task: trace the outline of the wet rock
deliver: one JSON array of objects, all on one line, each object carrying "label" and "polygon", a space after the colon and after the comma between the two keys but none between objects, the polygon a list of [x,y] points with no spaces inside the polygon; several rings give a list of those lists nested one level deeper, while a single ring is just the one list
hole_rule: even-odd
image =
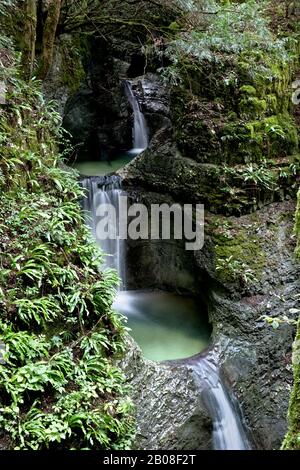
[{"label": "wet rock", "polygon": [[[294,244],[292,233],[295,204],[294,200],[273,204],[256,213],[239,217],[219,217],[209,214],[209,225],[206,229],[207,239],[203,251],[195,253],[193,259],[186,260],[185,273],[198,282],[190,285],[192,294],[202,295],[208,306],[210,320],[213,326],[213,341],[219,351],[221,375],[229,392],[242,414],[245,427],[253,449],[279,449],[287,429],[287,412],[292,381],[291,350],[295,331],[293,326],[283,325],[275,330],[263,320],[264,316],[292,316],[288,310],[297,307],[297,295],[299,291],[299,267],[293,258]],[[263,267],[260,273],[256,272],[258,278],[255,284],[248,288],[243,287],[236,282],[232,287],[221,282],[215,270],[216,255],[213,240],[210,239],[213,221],[217,221],[220,226],[226,221],[229,227],[227,236],[237,236],[238,230],[245,230],[245,238],[240,240],[244,260],[254,269],[257,256],[254,251],[250,258],[246,258],[247,243],[255,233],[257,249],[265,254]],[[168,288],[174,289],[185,285],[179,277],[181,270],[173,264],[172,255],[177,252],[180,259],[184,259],[174,246],[167,244],[163,245],[168,259],[160,264],[158,260],[152,268],[150,260],[158,256],[159,251],[154,243],[146,245],[144,240],[143,248],[149,255],[149,260],[146,255],[141,273],[146,271],[147,275],[140,274],[144,288],[155,287],[153,279],[161,280],[162,273],[171,270],[176,272],[173,285],[169,283]],[[147,427],[149,409],[152,409],[152,392],[148,389],[148,384],[155,388],[155,381],[159,381],[161,387],[172,400],[172,391],[164,380],[165,372],[164,366],[155,364],[155,379],[150,381],[149,376],[145,381],[147,386],[143,388],[139,386],[135,388],[134,400],[146,404],[137,416],[140,429]],[[156,203],[166,196],[136,189],[138,195],[143,203],[147,198]],[[187,370],[176,366],[173,372],[180,375],[182,383],[191,384]],[[141,247],[135,246],[134,251],[141,255]],[[134,383],[134,373],[131,368],[130,375]],[[137,370],[138,381],[143,380]],[[167,204],[173,201],[165,197]],[[268,222],[272,220],[272,231]],[[163,415],[168,412],[164,408]]]},{"label": "wet rock", "polygon": [[[297,305],[295,296],[299,293],[299,270],[293,260],[294,247],[291,232],[295,207],[293,200],[275,203],[293,195],[285,192],[297,187],[286,180],[286,187],[278,190],[246,186],[242,177],[222,174],[223,156],[211,116],[219,112],[201,101],[199,114],[195,118],[195,127],[186,127],[180,116],[175,117],[168,91],[156,74],[135,77],[141,66],[140,48],[127,39],[106,46],[96,47],[87,75],[88,80],[72,95],[63,87],[58,87],[62,107],[69,98],[65,120],[72,133],[98,151],[113,144],[117,148],[130,148],[132,115],[122,89],[122,82],[131,67],[130,78],[141,107],[147,118],[152,138],[148,149],[135,159],[120,172],[128,192],[134,192],[136,198],[146,200],[204,203],[216,223],[207,235],[205,249],[190,256],[184,254],[180,244],[136,244],[129,248],[129,256],[132,260],[132,279],[140,280],[138,287],[163,287],[171,289],[186,289],[205,298],[214,330],[214,340],[220,351],[222,374],[228,389],[237,399],[254,448],[265,449],[279,448],[287,428],[286,419],[290,389],[292,384],[291,349],[294,331],[292,326],[282,326],[275,331],[262,320],[263,315],[284,315]],[[188,367],[157,364],[143,359],[140,350],[131,342],[122,366],[132,386],[132,397],[135,404],[138,428],[136,447],[147,449],[206,449],[211,447],[211,422],[203,410],[197,386]],[[231,285],[219,278],[215,269],[218,258],[214,233],[222,223],[230,223],[229,236],[236,237],[237,227],[248,227],[237,259],[252,269],[257,265],[257,252],[247,253],[247,239],[255,234],[265,258],[257,274],[258,280],[249,288],[237,281]],[[178,145],[178,132],[182,131],[178,125],[181,120],[187,145]],[[54,61],[54,70],[61,76],[61,56],[57,55]],[[236,154],[231,151],[232,164],[238,163]],[[249,214],[258,209],[255,220]],[[133,66],[133,57],[139,57],[136,61],[139,66]],[[52,90],[56,89],[56,81],[52,78]],[[138,268],[139,258],[145,261]]]},{"label": "wet rock", "polygon": [[211,421],[203,407],[199,389],[191,368],[185,366],[157,363],[144,359],[140,350],[131,338],[128,338],[128,351],[122,365],[124,371],[132,388],[132,399],[134,403],[137,423],[137,433],[135,441],[135,448],[150,450],[195,450],[210,449],[212,445],[211,440],[211,434],[212,426]]},{"label": "wet rock", "polygon": [[[197,296],[199,291],[199,285],[202,281],[202,272],[197,272],[194,261],[194,253],[185,249],[185,241],[172,239],[168,240],[151,240],[151,229],[149,224],[149,235],[148,239],[138,240],[127,240],[126,279],[127,288],[135,290],[140,289],[156,289],[169,291],[186,293]],[[126,193],[132,203],[136,202],[144,204],[148,209],[150,215],[151,211],[151,205],[156,204],[160,205],[166,203],[170,205],[174,204],[174,200],[166,195],[160,194],[138,189],[134,190],[129,189]]]},{"label": "wet rock", "polygon": [[79,141],[86,142],[95,128],[95,122],[97,118],[97,111],[94,99],[93,90],[87,86],[82,86],[78,93],[69,99],[64,114],[64,126],[72,135],[76,135]]},{"label": "wet rock", "polygon": [[167,88],[163,83],[161,78],[155,74],[145,74],[147,75],[130,80],[134,91],[142,108],[143,112],[147,114],[159,114],[169,117],[170,113],[169,90]]},{"label": "wet rock", "polygon": [[[287,412],[292,381],[291,350],[295,332],[293,326],[283,325],[275,330],[263,320],[263,316],[282,317],[287,314],[291,319],[293,315],[288,312],[297,305],[297,294],[299,290],[299,267],[293,257],[294,244],[292,235],[293,219],[295,208],[295,201],[290,201],[271,205],[252,215],[238,218],[225,218],[231,225],[232,234],[238,227],[245,226],[249,230],[258,234],[257,244],[260,244],[266,255],[264,267],[260,278],[251,293],[242,293],[236,284],[234,293],[212,289],[209,302],[209,313],[214,329],[214,338],[220,349],[221,355],[221,372],[229,390],[233,392],[241,408],[254,448],[263,449],[279,449],[287,429]],[[274,221],[272,233],[267,236],[268,229],[267,222],[270,218]],[[259,232],[256,231],[256,223],[260,228]]]}]

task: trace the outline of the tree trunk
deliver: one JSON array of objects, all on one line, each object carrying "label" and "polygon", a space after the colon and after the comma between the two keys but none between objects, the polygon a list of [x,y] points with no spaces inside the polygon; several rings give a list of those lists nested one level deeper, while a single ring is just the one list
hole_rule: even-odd
[{"label": "tree trunk", "polygon": [[61,8],[62,4],[62,0],[50,0],[49,2],[48,13],[45,24],[43,36],[42,47],[42,51],[41,62],[38,73],[38,78],[43,80],[46,78],[52,63],[54,47],[55,38],[57,27],[59,21]]},{"label": "tree trunk", "polygon": [[28,81],[31,77],[33,72],[35,56],[36,31],[37,23],[37,9],[36,0],[27,0],[25,6],[24,36],[24,42],[22,58],[22,63],[25,77]]}]

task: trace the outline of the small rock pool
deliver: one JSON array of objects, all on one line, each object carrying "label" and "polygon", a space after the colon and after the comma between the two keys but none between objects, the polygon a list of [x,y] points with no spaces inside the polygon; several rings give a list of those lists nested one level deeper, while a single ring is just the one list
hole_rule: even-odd
[{"label": "small rock pool", "polygon": [[210,342],[211,330],[208,320],[206,311],[201,311],[199,304],[195,299],[171,293],[164,292],[138,291],[120,291],[114,305],[115,310],[124,315],[128,320],[128,326],[131,330],[131,334],[142,350],[145,357],[154,361],[173,360],[187,358],[197,354],[207,348]]}]

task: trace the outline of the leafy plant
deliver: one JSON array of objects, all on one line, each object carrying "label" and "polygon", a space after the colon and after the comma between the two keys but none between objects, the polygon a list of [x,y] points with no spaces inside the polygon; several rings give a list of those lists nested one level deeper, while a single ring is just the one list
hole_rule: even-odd
[{"label": "leafy plant", "polygon": [[58,152],[58,144],[63,134],[59,129],[61,120],[51,103],[46,104],[37,81],[24,82],[19,75],[19,59],[12,54],[10,71],[0,69],[7,81],[9,106],[0,110],[0,257],[0,342],[4,349],[4,355],[0,365],[0,445],[3,438],[8,449],[125,449],[129,447],[134,433],[134,422],[131,415],[132,411],[124,376],[114,364],[115,358],[125,350],[124,335],[126,331],[121,318],[112,309],[118,278],[114,271],[101,272],[102,255],[85,226],[80,207],[83,191],[79,184],[76,172],[62,169],[63,158]]},{"label": "leafy plant", "polygon": [[248,286],[257,282],[257,279],[252,269],[248,267],[245,263],[241,261],[236,259],[232,255],[227,258],[218,258],[216,266],[216,271],[221,273],[224,276],[233,282],[236,281],[240,281],[244,286]]},{"label": "leafy plant", "polygon": [[[292,319],[285,315],[281,316],[273,317],[266,315],[260,318],[264,321],[274,329],[278,329],[280,325],[286,324],[291,325],[297,326],[297,321],[293,319]],[[300,310],[297,310],[297,313],[300,313]]]},{"label": "leafy plant", "polygon": [[270,170],[263,166],[256,166],[250,163],[242,172],[242,176],[245,182],[249,182],[266,189],[273,190],[276,188],[276,180],[274,174]]}]

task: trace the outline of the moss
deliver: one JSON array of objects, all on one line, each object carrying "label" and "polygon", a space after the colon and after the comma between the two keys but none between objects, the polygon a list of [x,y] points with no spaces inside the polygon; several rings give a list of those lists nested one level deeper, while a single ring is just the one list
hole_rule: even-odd
[{"label": "moss", "polygon": [[288,432],[286,436],[282,445],[282,450],[300,450],[300,318],[298,322],[297,332],[294,344],[293,351],[293,362],[294,382],[290,400],[288,415]]},{"label": "moss", "polygon": [[260,280],[266,261],[266,256],[257,237],[252,234],[252,232],[243,227],[237,228],[236,226],[232,227],[225,221],[225,226],[218,223],[212,231],[212,237],[215,247],[215,255],[217,266],[222,261],[227,262],[227,268],[231,264],[236,266],[236,271],[233,269],[222,269],[217,271],[219,279],[223,282],[228,283],[232,283],[238,281],[241,276],[248,270],[253,274],[253,278]]},{"label": "moss", "polygon": [[254,86],[250,85],[244,85],[239,89],[241,93],[251,96],[251,95],[255,96],[257,93],[257,92]]},{"label": "moss", "polygon": [[[228,207],[238,213],[258,207],[264,202],[272,201],[272,196],[265,198],[263,194],[255,195],[251,204],[242,178],[234,177],[228,182],[227,174],[222,176],[224,164],[233,167],[251,164],[261,165],[264,171],[269,171],[271,177],[276,168],[282,166],[282,160],[298,153],[299,146],[296,125],[292,116],[291,87],[295,72],[299,66],[299,37],[289,30],[282,37],[274,35],[266,19],[264,8],[253,2],[243,2],[235,8],[235,17],[229,17],[228,12],[221,10],[219,16],[211,18],[210,28],[204,31],[186,34],[177,41],[177,50],[172,49],[172,55],[176,60],[172,67],[171,76],[178,74],[180,85],[173,88],[171,95],[175,135],[179,149],[183,154],[199,163],[209,163],[220,166],[220,179],[226,180],[225,184],[220,184],[209,196],[211,207],[220,207],[219,201],[226,195]],[[280,188],[276,197],[281,198],[287,187],[287,179],[278,177],[277,182]],[[244,14],[247,18],[245,30],[242,38],[239,29]],[[297,176],[297,172],[289,175],[289,183],[292,187]],[[260,25],[252,24],[255,17]]]},{"label": "moss", "polygon": [[239,104],[242,114],[248,116],[249,114],[257,116],[259,116],[267,110],[267,104],[266,100],[258,99],[257,97],[251,96],[250,97],[241,99]]},{"label": "moss", "polygon": [[61,81],[62,85],[67,86],[71,93],[73,93],[77,91],[86,74],[84,65],[90,54],[89,40],[85,37],[79,35],[74,37],[66,36],[60,39],[60,52],[62,56],[62,60]]},{"label": "moss", "polygon": [[181,29],[179,24],[175,21],[173,21],[168,27],[168,28],[172,33],[176,33],[177,32],[181,30],[179,29]]},{"label": "moss", "polygon": [[270,93],[265,96],[265,100],[267,105],[268,114],[273,115],[277,113],[279,108],[279,101],[276,95],[277,94],[275,94]]},{"label": "moss", "polygon": [[298,191],[297,206],[295,216],[295,225],[294,229],[297,239],[296,255],[299,260],[300,256],[300,190]]},{"label": "moss", "polygon": [[221,133],[224,151],[227,155],[231,156],[230,160],[236,163],[243,162],[259,162],[264,158],[276,158],[293,154],[297,152],[298,148],[298,139],[297,130],[293,118],[288,114],[278,114],[253,121],[245,122],[241,120],[232,123],[228,123],[223,126]]}]

